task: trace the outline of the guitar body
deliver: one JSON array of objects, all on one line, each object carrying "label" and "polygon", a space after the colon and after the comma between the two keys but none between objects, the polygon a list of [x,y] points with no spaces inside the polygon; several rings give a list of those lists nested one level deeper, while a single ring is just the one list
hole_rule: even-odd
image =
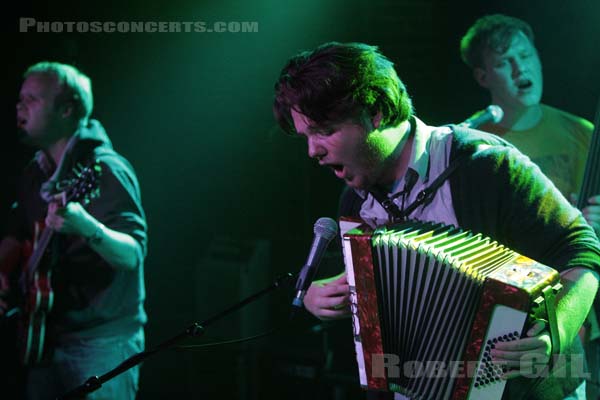
[{"label": "guitar body", "polygon": [[[54,301],[54,293],[51,282],[52,272],[52,265],[48,264],[35,270],[32,275],[26,279],[22,280],[23,300],[21,316],[18,332],[19,337],[20,357],[23,364],[28,365],[32,365],[40,363],[46,355],[46,322],[48,314],[51,312]],[[28,265],[32,255],[39,249],[39,241],[40,235],[44,230],[43,224],[36,223],[35,230],[36,234],[32,246],[31,242],[26,242],[23,246],[23,254]]]}]

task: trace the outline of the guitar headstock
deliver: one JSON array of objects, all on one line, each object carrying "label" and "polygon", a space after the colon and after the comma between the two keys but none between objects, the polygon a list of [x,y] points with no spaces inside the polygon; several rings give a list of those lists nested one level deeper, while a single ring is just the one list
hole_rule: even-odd
[{"label": "guitar headstock", "polygon": [[68,177],[57,184],[57,190],[63,193],[63,198],[65,204],[71,201],[76,201],[85,206],[93,199],[100,196],[99,181],[102,171],[101,165],[97,160],[93,160],[84,166],[78,163],[76,167],[72,170]]}]

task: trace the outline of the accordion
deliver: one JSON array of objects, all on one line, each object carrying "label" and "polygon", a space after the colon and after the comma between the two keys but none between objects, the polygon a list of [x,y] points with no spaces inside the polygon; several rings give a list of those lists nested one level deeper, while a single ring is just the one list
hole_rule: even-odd
[{"label": "accordion", "polygon": [[490,352],[496,342],[516,340],[522,336],[529,318],[545,318],[546,308],[551,301],[549,293],[555,293],[561,288],[558,272],[517,253],[484,236],[450,226],[412,221],[371,230],[359,221],[342,220],[343,249],[349,287],[355,346],[361,386],[365,389],[398,392],[414,399],[501,399],[507,381],[500,378],[503,372],[502,367],[492,362]]}]

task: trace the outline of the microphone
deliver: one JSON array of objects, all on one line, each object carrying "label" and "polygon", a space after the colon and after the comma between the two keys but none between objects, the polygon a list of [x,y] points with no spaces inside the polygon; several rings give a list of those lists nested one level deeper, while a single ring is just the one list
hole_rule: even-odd
[{"label": "microphone", "polygon": [[331,218],[324,217],[318,219],[314,225],[314,238],[305,264],[301,270],[296,285],[296,294],[293,300],[292,305],[296,307],[301,308],[303,304],[303,299],[314,278],[320,262],[324,254],[326,249],[333,238],[337,235],[338,229],[337,223]]},{"label": "microphone", "polygon": [[486,109],[479,111],[469,118],[458,125],[459,126],[469,128],[476,128],[484,124],[489,122],[498,123],[503,117],[504,113],[502,109],[497,105],[491,104]]}]

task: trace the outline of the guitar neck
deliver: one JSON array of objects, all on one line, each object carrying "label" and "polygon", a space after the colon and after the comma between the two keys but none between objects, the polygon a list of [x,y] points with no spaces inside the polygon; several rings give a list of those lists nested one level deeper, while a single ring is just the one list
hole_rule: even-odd
[{"label": "guitar neck", "polygon": [[[63,195],[62,206],[65,206],[68,202],[75,201],[86,203],[92,198],[99,196],[97,182],[98,179],[101,174],[101,168],[99,164],[96,160],[91,160],[86,167],[79,166],[73,169],[74,178],[65,179],[61,194]],[[25,266],[24,273],[27,283],[31,282],[48,246],[52,239],[55,231],[51,228],[45,227],[39,236],[39,238],[35,243],[35,247]]]},{"label": "guitar neck", "polygon": [[55,232],[53,229],[47,227],[43,229],[43,230],[32,254],[28,260],[25,272],[27,277],[31,279],[38,267]]},{"label": "guitar neck", "polygon": [[600,101],[599,101],[594,122],[594,130],[590,144],[583,182],[580,191],[577,206],[580,210],[586,207],[588,198],[592,196],[600,193],[600,110]]}]

